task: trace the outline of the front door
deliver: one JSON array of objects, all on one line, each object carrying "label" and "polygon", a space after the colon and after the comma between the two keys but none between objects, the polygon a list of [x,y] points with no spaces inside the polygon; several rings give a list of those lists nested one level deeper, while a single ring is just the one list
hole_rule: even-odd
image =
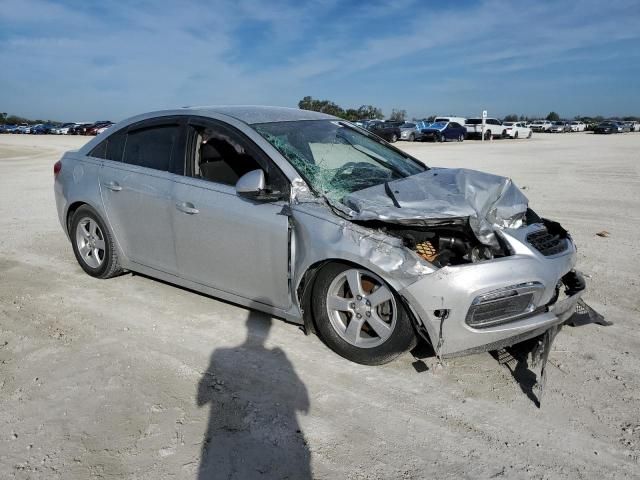
[{"label": "front door", "polygon": [[[187,162],[184,176],[175,181],[173,195],[173,222],[179,275],[186,279],[277,308],[285,309],[290,306],[289,283],[289,218],[281,213],[286,203],[288,181],[250,140],[234,129],[219,122],[194,119],[188,128],[187,145]],[[282,193],[282,200],[262,201],[252,200],[236,195],[235,184],[240,176],[255,169],[265,170],[268,187]]]}]

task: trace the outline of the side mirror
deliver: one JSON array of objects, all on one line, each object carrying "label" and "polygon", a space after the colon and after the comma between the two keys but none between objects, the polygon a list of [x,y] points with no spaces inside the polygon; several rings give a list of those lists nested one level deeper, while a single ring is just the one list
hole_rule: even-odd
[{"label": "side mirror", "polygon": [[251,198],[255,198],[261,195],[265,189],[265,178],[263,170],[258,169],[249,172],[240,177],[235,185],[236,193],[241,196]]}]

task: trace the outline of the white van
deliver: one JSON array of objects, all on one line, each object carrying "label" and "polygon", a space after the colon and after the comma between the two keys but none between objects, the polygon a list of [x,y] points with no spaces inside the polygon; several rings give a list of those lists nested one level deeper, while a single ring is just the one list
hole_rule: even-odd
[{"label": "white van", "polygon": [[439,116],[435,117],[434,123],[443,122],[441,123],[451,122],[455,122],[461,125],[465,124],[467,119],[463,117],[447,116]]}]

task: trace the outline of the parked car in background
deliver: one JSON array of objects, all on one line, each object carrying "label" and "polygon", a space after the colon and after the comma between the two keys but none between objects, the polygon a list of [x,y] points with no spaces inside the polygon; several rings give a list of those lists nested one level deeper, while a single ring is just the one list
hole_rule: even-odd
[{"label": "parked car in background", "polygon": [[467,119],[465,117],[449,116],[437,116],[432,123],[438,123],[455,122],[461,125],[465,125]]},{"label": "parked car in background", "polygon": [[639,132],[640,130],[640,122],[635,121],[631,121],[633,122],[630,122],[632,127],[631,130],[633,132]]},{"label": "parked car in background", "polygon": [[8,125],[3,125],[0,129],[0,133],[13,133],[16,128],[17,130],[18,126],[14,124],[6,124]]},{"label": "parked car in background", "polygon": [[70,129],[78,125],[79,124],[73,123],[66,123],[64,124],[53,128],[51,132],[53,134],[60,135],[64,135],[68,134]]},{"label": "parked car in background", "polygon": [[597,125],[593,130],[594,134],[610,134],[619,133],[618,125],[614,122],[606,121]]},{"label": "parked car in background", "polygon": [[[506,138],[507,134],[507,131],[500,120],[493,118],[485,118],[484,137],[485,141],[494,138]],[[471,118],[466,120],[465,127],[467,131],[466,136],[469,138],[482,138],[482,118]]]},{"label": "parked car in background", "polygon": [[571,131],[574,132],[581,132],[585,131],[586,127],[585,123],[581,121],[572,121],[570,124]]},{"label": "parked car in background", "polygon": [[416,140],[420,135],[419,131],[416,124],[411,122],[407,122],[399,126],[400,132],[400,139],[411,142]]},{"label": "parked car in background", "polygon": [[95,123],[86,123],[82,124],[78,124],[73,127],[69,129],[69,134],[76,135],[85,135],[87,130],[92,127]]},{"label": "parked car in background", "polygon": [[376,119],[364,119],[353,122],[353,123],[358,126],[367,130],[371,130],[371,129],[375,124],[382,123],[382,120]]},{"label": "parked car in background", "polygon": [[512,138],[531,138],[532,134],[532,131],[530,127],[526,126],[525,122],[503,122],[503,126],[506,126],[507,135]]},{"label": "parked car in background", "polygon": [[552,122],[547,120],[534,120],[530,126],[533,132],[547,132],[551,129],[552,125]]},{"label": "parked car in background", "polygon": [[448,140],[453,140],[461,142],[465,139],[467,132],[465,127],[456,122],[434,122],[426,128],[422,129],[419,139],[422,141],[429,140],[441,142],[445,142]]},{"label": "parked car in background", "polygon": [[33,134],[50,134],[52,130],[55,126],[51,124],[39,124],[37,125],[32,127],[30,133]]},{"label": "parked car in background", "polygon": [[100,134],[104,132],[108,129],[112,127],[115,124],[111,123],[106,125],[105,125],[96,129],[96,134]]},{"label": "parked car in background", "polygon": [[97,135],[101,129],[105,129],[114,124],[112,123],[114,122],[106,121],[99,121],[101,122],[97,122],[88,128],[85,133],[87,135]]},{"label": "parked car in background", "polygon": [[251,106],[180,109],[134,116],[74,151],[65,153],[53,167],[53,187],[58,218],[80,267],[93,278],[116,278],[125,268],[303,325],[322,339],[333,351],[352,361],[370,365],[386,363],[414,347],[421,336],[429,340],[439,358],[499,349],[536,337],[547,349],[555,333],[573,314],[586,285],[576,268],[577,254],[573,239],[559,223],[541,218],[528,207],[528,200],[509,178],[465,169],[429,168],[415,158],[336,117],[306,110]]},{"label": "parked car in background", "polygon": [[567,122],[563,121],[554,121],[548,131],[550,133],[564,133],[572,131],[570,126]]},{"label": "parked car in background", "polygon": [[12,133],[21,134],[27,134],[31,133],[31,127],[29,124],[23,123],[18,126]]},{"label": "parked car in background", "polygon": [[631,128],[629,124],[625,122],[619,122],[619,121],[615,123],[618,125],[618,133],[627,133],[631,131]]},{"label": "parked car in background", "polygon": [[388,141],[392,143],[396,142],[401,137],[401,133],[400,126],[405,122],[380,122],[375,124],[374,124],[370,130],[371,132]]}]

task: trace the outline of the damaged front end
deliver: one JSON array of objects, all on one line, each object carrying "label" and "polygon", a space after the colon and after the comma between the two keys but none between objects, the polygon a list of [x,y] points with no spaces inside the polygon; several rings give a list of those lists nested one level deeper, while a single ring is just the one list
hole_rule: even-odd
[{"label": "damaged front end", "polygon": [[398,290],[417,319],[419,329],[429,338],[439,356],[444,357],[498,349],[538,336],[571,317],[584,290],[584,280],[575,270],[576,250],[570,235],[558,223],[538,217],[528,206],[527,197],[507,178],[463,169],[431,169],[426,172],[382,185],[378,185],[347,195],[339,204],[329,201],[335,213],[350,221],[352,228],[362,228],[401,241],[404,248],[417,256],[432,269],[417,276]]}]

